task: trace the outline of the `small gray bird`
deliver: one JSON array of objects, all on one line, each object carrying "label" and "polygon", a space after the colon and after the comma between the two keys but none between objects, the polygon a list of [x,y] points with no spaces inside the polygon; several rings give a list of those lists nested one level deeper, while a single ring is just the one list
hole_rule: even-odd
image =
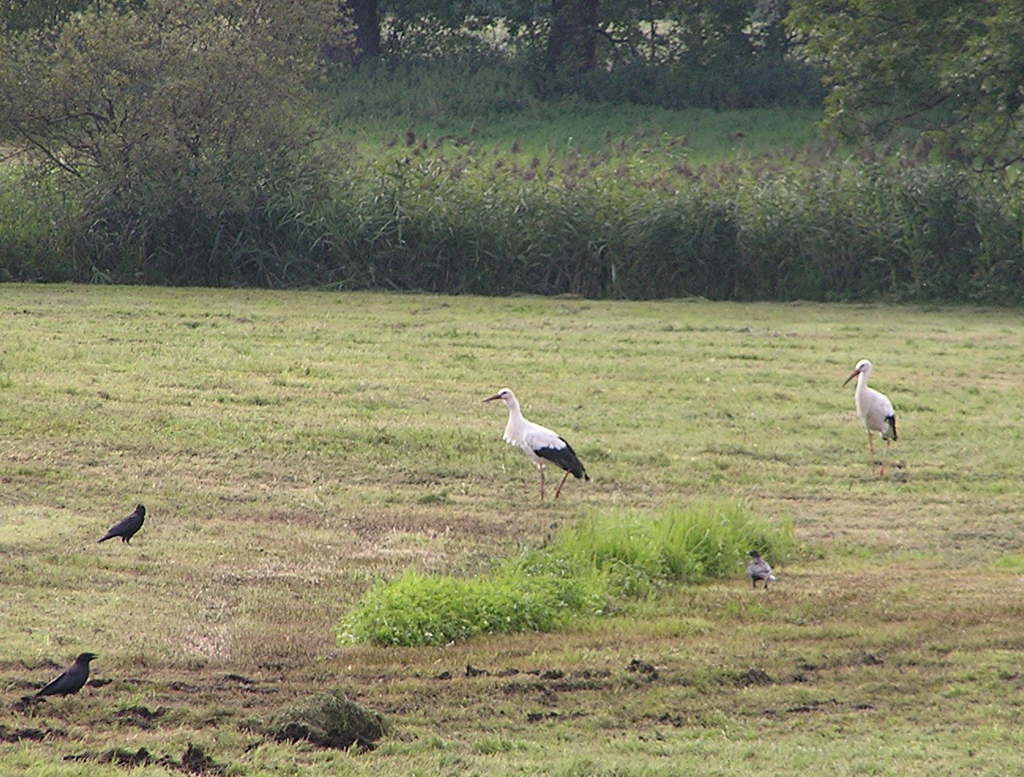
[{"label": "small gray bird", "polygon": [[82,652],[68,669],[37,692],[36,697],[56,695],[63,696],[76,693],[84,686],[89,676],[89,662],[99,656],[90,652]]},{"label": "small gray bird", "polygon": [[124,518],[111,528],[98,542],[101,543],[115,537],[121,537],[122,541],[129,544],[131,539],[141,528],[144,522],[146,512],[146,508],[142,504],[138,504],[133,513]]},{"label": "small gray bird", "polygon": [[769,581],[773,581],[777,579],[772,573],[771,568],[767,562],[763,560],[757,550],[752,550],[747,554],[751,557],[747,565],[747,573],[750,577],[752,581],[752,585],[755,589],[758,580],[764,581],[764,588],[767,589]]}]

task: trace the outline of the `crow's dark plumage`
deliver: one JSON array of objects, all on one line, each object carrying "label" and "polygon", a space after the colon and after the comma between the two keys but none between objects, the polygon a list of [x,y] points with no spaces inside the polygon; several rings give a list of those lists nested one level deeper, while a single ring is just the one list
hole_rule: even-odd
[{"label": "crow's dark plumage", "polygon": [[763,560],[757,550],[752,550],[747,554],[751,557],[747,565],[747,573],[750,577],[752,581],[752,586],[756,588],[756,583],[760,580],[764,582],[764,588],[768,588],[768,582],[776,580],[776,578],[772,573],[771,568],[768,563]]},{"label": "crow's dark plumage", "polygon": [[36,697],[55,695],[65,696],[76,693],[84,686],[89,676],[89,663],[98,656],[90,652],[85,652],[80,654],[68,669],[37,692]]},{"label": "crow's dark plumage", "polygon": [[132,514],[124,518],[109,530],[104,537],[99,540],[100,543],[115,537],[121,537],[122,541],[129,544],[131,539],[141,528],[144,522],[146,512],[146,508],[142,504],[138,504]]}]

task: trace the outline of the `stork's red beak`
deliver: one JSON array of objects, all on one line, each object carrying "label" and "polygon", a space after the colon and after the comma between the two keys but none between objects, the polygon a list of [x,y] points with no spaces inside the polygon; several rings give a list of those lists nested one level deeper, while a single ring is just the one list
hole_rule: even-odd
[{"label": "stork's red beak", "polygon": [[843,385],[844,386],[852,379],[861,373],[860,369],[855,369],[848,377],[844,382]]},{"label": "stork's red beak", "polygon": [[487,402],[499,399],[501,399],[501,398],[500,394],[496,394],[494,395],[489,397],[484,400],[483,401],[483,402]]}]

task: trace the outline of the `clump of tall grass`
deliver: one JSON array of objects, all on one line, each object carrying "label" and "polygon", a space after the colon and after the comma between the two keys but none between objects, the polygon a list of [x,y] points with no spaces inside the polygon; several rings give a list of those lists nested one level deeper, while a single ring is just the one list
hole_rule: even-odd
[{"label": "clump of tall grass", "polygon": [[821,300],[964,301],[1007,304],[1024,303],[1024,208],[1002,188],[953,165],[933,163],[925,157],[837,158],[826,145],[788,156],[770,154],[697,167],[687,162],[686,139],[649,126],[628,137],[606,137],[598,147],[554,146],[524,154],[516,141],[501,149],[466,138],[429,138],[410,128],[369,155],[323,156],[323,170],[304,168],[304,177],[267,182],[237,199],[241,206],[199,216],[191,206],[146,211],[137,219],[57,204],[39,192],[0,191],[0,277],[15,280],[103,280],[146,283],[408,289],[458,294],[570,293],[592,298],[648,299],[687,296],[735,300]]},{"label": "clump of tall grass", "polygon": [[709,107],[717,110],[744,109],[774,105],[781,106],[820,105],[825,96],[819,69],[814,64],[788,57],[784,59],[761,58],[708,67],[685,61],[669,65],[640,62],[627,63],[612,69],[595,71],[583,79],[576,79],[575,92],[590,99],[676,108],[693,107]]},{"label": "clump of tall grass", "polygon": [[598,69],[588,74],[561,78],[536,73],[537,62],[529,56],[515,56],[506,47],[469,47],[442,52],[395,55],[363,61],[357,68],[344,68],[332,73],[317,86],[323,109],[334,124],[362,123],[394,118],[412,121],[440,118],[449,123],[458,116],[480,121],[519,112],[525,107],[566,98],[628,110],[631,105],[657,106],[675,110],[696,107],[723,109],[748,109],[754,107],[820,105],[825,95],[817,66],[791,58],[768,61],[762,59],[716,69],[681,63],[673,65],[644,62],[622,63],[610,70]]},{"label": "clump of tall grass", "polygon": [[744,503],[707,503],[667,509],[657,514],[615,511],[592,514],[561,530],[547,545],[505,560],[492,575],[468,579],[408,572],[394,581],[376,583],[338,626],[338,639],[344,644],[366,642],[383,645],[419,646],[445,644],[483,634],[557,630],[574,618],[608,612],[613,599],[650,595],[669,585],[742,574],[746,553],[754,547],[774,563],[788,559],[798,550],[790,522],[775,524],[755,515]]},{"label": "clump of tall grass", "polygon": [[664,586],[679,583],[694,583],[707,578],[723,578],[742,573],[746,553],[755,548],[774,563],[784,562],[798,551],[791,521],[770,522],[758,516],[744,502],[710,502],[668,508],[653,515],[636,511],[614,511],[595,513],[561,529],[541,555],[561,560],[568,568],[586,570],[606,580],[608,592],[614,595],[646,595]]},{"label": "clump of tall grass", "polygon": [[341,70],[318,86],[322,107],[333,125],[347,126],[394,119],[412,122],[442,118],[449,122],[463,116],[467,121],[514,112],[537,101],[536,91],[528,75],[520,68],[493,53],[450,57],[442,60],[388,59],[361,63],[358,68]]},{"label": "clump of tall grass", "polygon": [[403,158],[380,163],[340,191],[336,211],[341,219],[345,261],[343,285],[422,289],[450,293],[573,293],[588,297],[641,299],[686,296],[739,300],[846,300],[884,298],[901,301],[966,301],[1019,303],[1022,299],[1024,213],[999,190],[953,166],[899,158],[882,162],[812,156],[802,159],[764,157],[693,169],[670,139],[661,138],[638,149],[610,141],[599,153],[556,149],[527,161],[477,148],[454,152],[418,142]]},{"label": "clump of tall grass", "polygon": [[61,232],[56,226],[61,209],[58,196],[41,181],[28,175],[16,165],[10,164],[0,168],[0,281],[19,280],[50,281],[67,280],[70,271],[68,258],[58,251]]}]

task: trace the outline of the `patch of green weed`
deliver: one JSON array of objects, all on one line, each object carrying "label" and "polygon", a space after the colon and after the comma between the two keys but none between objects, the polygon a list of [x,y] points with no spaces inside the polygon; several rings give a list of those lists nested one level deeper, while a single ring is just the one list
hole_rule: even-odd
[{"label": "patch of green weed", "polygon": [[790,521],[777,526],[758,517],[741,502],[674,507],[651,515],[632,511],[595,513],[560,531],[548,546],[505,560],[495,574],[468,579],[409,571],[397,580],[375,584],[339,626],[339,640],[344,644],[366,642],[383,645],[442,645],[482,634],[555,630],[575,616],[608,612],[608,596],[642,597],[670,583],[691,583],[702,579],[735,575],[742,570],[747,551],[755,547],[772,560],[782,560],[794,554],[798,548]]},{"label": "patch of green weed", "polygon": [[599,592],[581,578],[548,574],[527,574],[508,567],[496,576],[464,579],[441,575],[425,575],[411,570],[396,580],[374,586],[339,626],[339,640],[343,643],[369,642],[382,645],[442,645],[486,633],[511,633],[523,631],[551,631],[564,623],[568,617],[599,604]]}]

